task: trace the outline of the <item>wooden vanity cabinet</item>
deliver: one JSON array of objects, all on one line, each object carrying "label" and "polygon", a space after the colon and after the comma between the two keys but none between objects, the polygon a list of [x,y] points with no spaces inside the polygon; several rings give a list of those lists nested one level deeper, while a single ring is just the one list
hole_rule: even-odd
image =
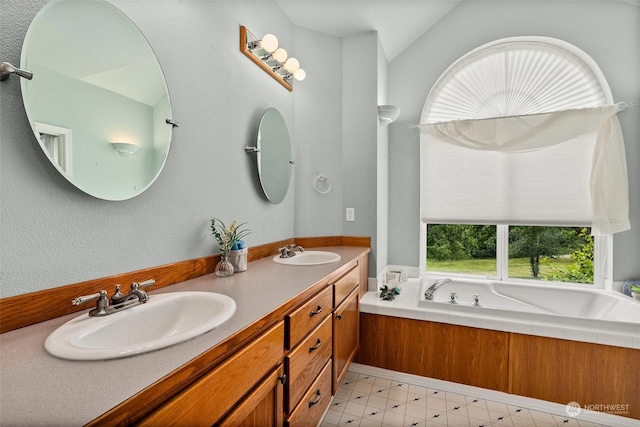
[{"label": "wooden vanity cabinet", "polygon": [[243,418],[250,419],[263,416],[266,424],[258,423],[252,425],[270,425],[273,413],[282,411],[281,392],[277,383],[279,370],[284,354],[284,323],[282,321],[237,352],[185,390],[170,400],[139,424],[143,426],[184,426],[210,426],[223,421],[223,417],[232,409],[235,411],[228,415],[238,422]]},{"label": "wooden vanity cabinet", "polygon": [[236,352],[139,423],[144,426],[176,426],[180,425],[199,426],[315,426],[319,423],[359,347],[359,302],[362,264],[360,258],[340,271],[323,286],[319,284],[319,291],[288,313],[283,313],[284,319]]},{"label": "wooden vanity cabinet", "polygon": [[290,380],[285,387],[285,411],[287,415],[286,426],[314,426],[318,424],[339,384],[346,372],[358,349],[359,341],[359,302],[361,275],[359,259],[344,271],[328,281],[326,287],[314,297],[287,317],[289,352],[285,358],[285,372]]}]

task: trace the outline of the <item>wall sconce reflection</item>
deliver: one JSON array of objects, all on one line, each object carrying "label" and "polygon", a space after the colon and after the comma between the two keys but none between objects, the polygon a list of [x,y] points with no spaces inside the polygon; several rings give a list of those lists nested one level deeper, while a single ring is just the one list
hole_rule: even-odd
[{"label": "wall sconce reflection", "polygon": [[136,144],[124,142],[112,142],[111,144],[114,149],[115,150],[122,156],[130,156],[137,152],[139,147]]},{"label": "wall sconce reflection", "polygon": [[294,90],[292,84],[294,79],[300,81],[304,80],[306,73],[300,66],[299,62],[296,58],[288,57],[287,51],[280,46],[277,37],[272,34],[266,34],[261,40],[251,34],[244,26],[240,26],[240,50],[255,63],[259,66],[290,91]]}]

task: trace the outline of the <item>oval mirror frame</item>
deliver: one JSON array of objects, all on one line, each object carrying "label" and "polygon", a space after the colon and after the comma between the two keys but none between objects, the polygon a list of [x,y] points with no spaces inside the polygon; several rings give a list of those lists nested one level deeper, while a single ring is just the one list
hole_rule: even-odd
[{"label": "oval mirror frame", "polygon": [[115,201],[130,199],[142,193],[154,183],[166,163],[172,135],[171,108],[167,85],[157,57],[143,34],[124,13],[104,0],[53,0],[40,10],[28,28],[22,48],[21,66],[35,73],[32,80],[20,79],[24,106],[36,139],[52,164],[66,179],[83,192],[100,199]]},{"label": "oval mirror frame", "polygon": [[261,117],[257,138],[257,163],[259,180],[263,191],[267,199],[274,204],[278,204],[283,201],[288,191],[293,163],[291,143],[286,123],[282,115],[277,109],[272,107],[267,109]]}]

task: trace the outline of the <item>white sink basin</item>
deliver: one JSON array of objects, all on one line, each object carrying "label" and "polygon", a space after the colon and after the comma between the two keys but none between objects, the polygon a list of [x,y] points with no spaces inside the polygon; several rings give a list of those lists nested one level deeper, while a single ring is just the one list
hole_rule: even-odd
[{"label": "white sink basin", "polygon": [[206,292],[176,292],[164,294],[151,295],[148,302],[111,315],[100,317],[89,317],[86,313],[62,325],[49,335],[45,342],[45,348],[51,355],[70,360],[101,360],[127,357],[163,348],[189,339],[204,333],[224,323],[235,313],[236,305],[233,299],[225,295]]},{"label": "white sink basin", "polygon": [[332,252],[322,251],[305,251],[303,252],[296,252],[295,256],[288,258],[281,258],[280,255],[276,255],[273,259],[277,263],[289,265],[304,266],[325,264],[335,262],[341,259],[340,255]]}]

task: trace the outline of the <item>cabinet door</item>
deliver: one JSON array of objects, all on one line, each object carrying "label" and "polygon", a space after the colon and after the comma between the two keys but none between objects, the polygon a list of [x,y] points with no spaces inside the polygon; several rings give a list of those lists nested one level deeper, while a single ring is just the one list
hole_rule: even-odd
[{"label": "cabinet door", "polygon": [[350,364],[354,359],[359,347],[359,288],[355,288],[344,301],[335,310],[333,316],[333,381],[332,394],[335,394]]},{"label": "cabinet door", "polygon": [[284,356],[284,323],[280,323],[231,356],[224,362],[169,401],[139,424],[143,426],[155,427],[159,425],[166,426],[210,426],[219,420],[240,401],[242,397],[253,390],[257,383],[277,366],[281,364]]},{"label": "cabinet door", "polygon": [[255,426],[266,427],[278,427],[282,425],[283,421],[283,386],[286,377],[283,376],[283,366],[281,365],[270,374],[246,397],[242,401],[232,412],[218,424],[222,427],[251,427]]}]

